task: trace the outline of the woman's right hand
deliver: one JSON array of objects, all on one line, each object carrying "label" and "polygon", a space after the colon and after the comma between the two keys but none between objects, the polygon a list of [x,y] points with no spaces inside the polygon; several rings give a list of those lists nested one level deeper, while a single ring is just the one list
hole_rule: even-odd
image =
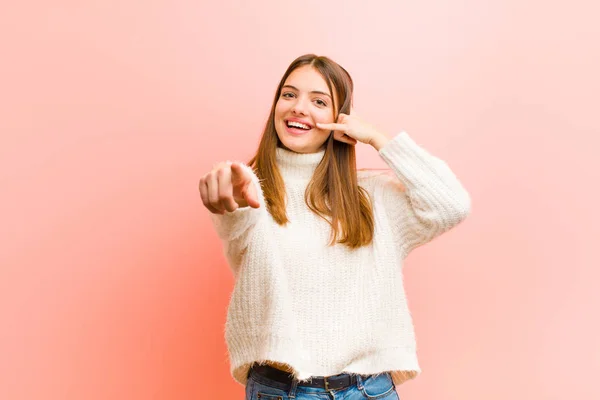
[{"label": "woman's right hand", "polygon": [[237,162],[222,162],[215,165],[212,170],[201,178],[199,184],[199,189],[204,206],[211,212],[217,214],[224,214],[226,211],[231,212],[235,211],[238,207],[244,207],[249,206],[258,209],[260,205],[258,201],[256,188],[252,180],[252,175]]}]

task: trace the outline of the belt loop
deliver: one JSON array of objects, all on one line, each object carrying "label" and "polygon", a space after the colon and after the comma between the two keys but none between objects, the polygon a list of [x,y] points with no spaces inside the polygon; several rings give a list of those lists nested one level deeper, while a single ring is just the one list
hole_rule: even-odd
[{"label": "belt loop", "polygon": [[292,381],[290,390],[288,395],[289,399],[295,399],[296,397],[296,391],[298,383],[298,381],[295,376],[292,376]]},{"label": "belt loop", "polygon": [[357,388],[362,391],[363,389],[363,385],[362,376],[360,374],[356,374]]}]

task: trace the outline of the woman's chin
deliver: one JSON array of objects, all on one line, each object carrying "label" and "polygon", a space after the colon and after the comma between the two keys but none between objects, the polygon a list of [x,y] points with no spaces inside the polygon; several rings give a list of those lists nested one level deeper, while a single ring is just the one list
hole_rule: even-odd
[{"label": "woman's chin", "polygon": [[298,153],[311,153],[316,152],[322,149],[325,143],[315,143],[314,138],[311,131],[311,136],[294,135],[290,135],[285,132],[284,135],[279,135],[279,140],[281,147],[292,151]]}]

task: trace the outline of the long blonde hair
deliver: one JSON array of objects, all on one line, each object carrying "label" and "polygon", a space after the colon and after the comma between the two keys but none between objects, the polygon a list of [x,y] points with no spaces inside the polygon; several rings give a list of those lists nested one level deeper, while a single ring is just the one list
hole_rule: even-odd
[{"label": "long blonde hair", "polygon": [[[374,218],[368,192],[358,185],[357,178],[355,150],[354,146],[336,140],[331,133],[326,142],[324,157],[317,167],[306,189],[305,202],[310,209],[326,221],[332,227],[329,246],[339,243],[354,249],[371,243],[374,232]],[[307,54],[299,57],[291,63],[282,78],[277,88],[269,117],[264,129],[261,140],[255,155],[248,163],[255,171],[261,182],[268,211],[279,225],[288,224],[285,202],[285,185],[276,162],[276,148],[281,144],[276,131],[274,122],[276,105],[281,93],[281,89],[289,75],[296,69],[308,64],[321,74],[326,82],[331,93],[335,90],[340,104],[333,103],[336,118],[341,113],[350,114],[353,89],[353,81],[345,69],[327,57]]]}]

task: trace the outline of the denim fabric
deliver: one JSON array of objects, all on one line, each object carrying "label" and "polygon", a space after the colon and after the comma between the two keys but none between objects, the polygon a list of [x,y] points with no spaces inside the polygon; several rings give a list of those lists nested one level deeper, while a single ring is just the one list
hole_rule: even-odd
[{"label": "denim fabric", "polygon": [[317,388],[302,386],[301,382],[295,381],[295,384],[287,385],[270,379],[258,374],[254,370],[250,370],[246,387],[246,400],[314,400],[318,399],[327,400],[399,400],[399,397],[395,390],[395,386],[389,373],[383,373],[375,375],[357,375],[357,380],[356,384],[341,389],[327,390],[324,388]]}]

